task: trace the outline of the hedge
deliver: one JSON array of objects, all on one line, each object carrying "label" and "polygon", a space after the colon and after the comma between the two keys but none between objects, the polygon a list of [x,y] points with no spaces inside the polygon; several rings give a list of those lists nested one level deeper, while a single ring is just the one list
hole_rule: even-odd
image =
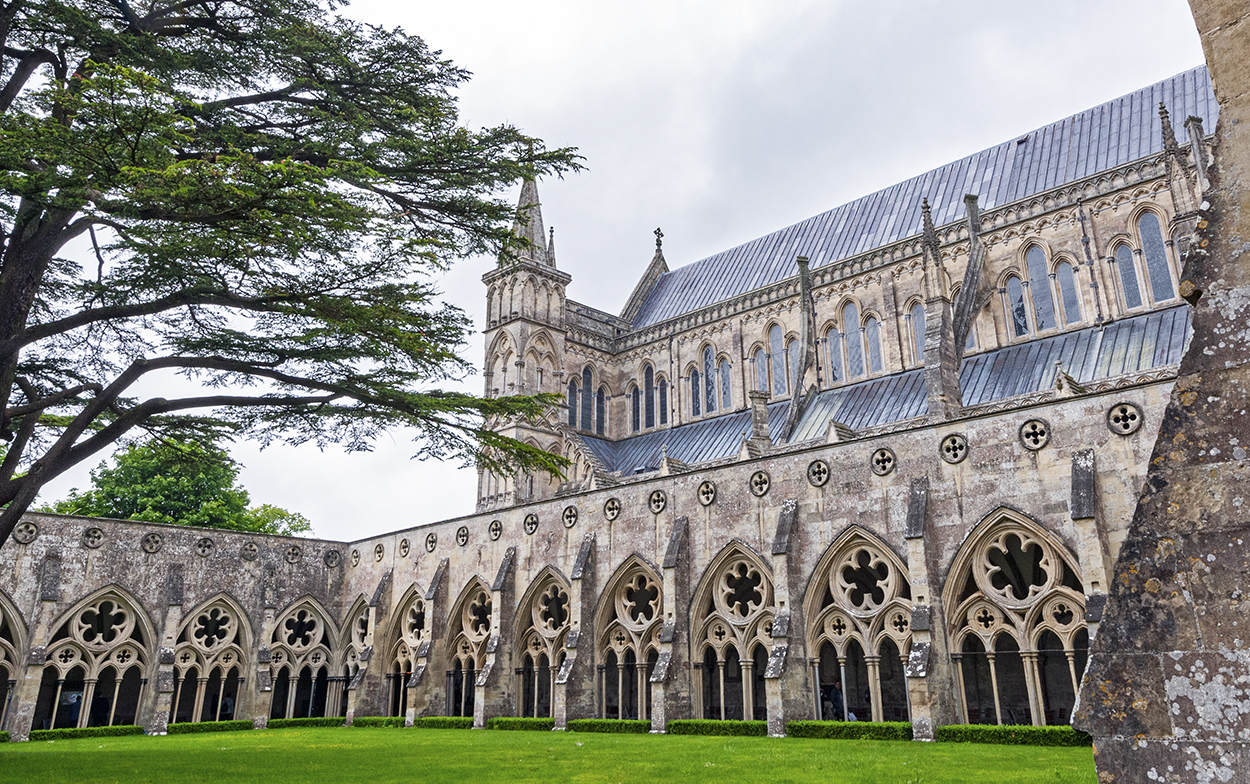
[{"label": "hedge", "polygon": [[577,732],[640,734],[645,734],[651,731],[652,725],[651,721],[641,720],[582,719],[567,721],[567,730]]},{"label": "hedge", "polygon": [[401,728],[405,727],[405,717],[401,716],[394,716],[390,717],[359,717],[354,719],[351,726],[356,727],[378,727]]},{"label": "hedge", "polygon": [[488,730],[523,731],[551,731],[554,727],[554,720],[550,718],[518,717],[496,717],[488,719],[486,726]]},{"label": "hedge", "polygon": [[786,724],[786,735],[792,737],[826,739],[884,740],[911,740],[913,736],[912,724],[908,722],[857,722],[835,721],[791,721]]},{"label": "hedge", "polygon": [[253,723],[249,720],[229,720],[227,721],[199,722],[182,722],[169,724],[167,728],[167,734],[185,734],[249,730],[253,729]]},{"label": "hedge", "polygon": [[117,725],[85,728],[72,728],[31,731],[29,737],[30,741],[41,741],[97,737],[112,737],[144,734],[145,730],[142,726],[132,725]]},{"label": "hedge", "polygon": [[437,729],[472,729],[473,725],[473,717],[424,717],[415,720],[414,726],[418,728]]},{"label": "hedge", "polygon": [[10,740],[10,733],[6,731],[0,731],[0,743],[9,742]]},{"label": "hedge", "polygon": [[345,719],[341,717],[311,717],[307,718],[271,719],[268,723],[268,728],[273,729],[304,727],[340,727],[344,725]]},{"label": "hedge", "polygon": [[755,736],[762,737],[767,735],[767,721],[707,720],[673,720],[667,724],[667,733],[675,735],[748,736]]},{"label": "hedge", "polygon": [[955,742],[1064,747],[1092,746],[1092,739],[1089,734],[1067,726],[991,725],[948,725],[937,728],[936,740],[943,742]]}]

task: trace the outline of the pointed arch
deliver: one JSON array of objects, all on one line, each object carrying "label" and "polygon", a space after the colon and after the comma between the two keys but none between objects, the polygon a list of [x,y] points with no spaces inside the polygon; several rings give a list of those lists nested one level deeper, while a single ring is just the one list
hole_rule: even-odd
[{"label": "pointed arch", "polygon": [[535,717],[551,717],[555,700],[555,676],[566,656],[564,646],[570,626],[569,598],[570,584],[561,572],[553,566],[548,565],[541,570],[530,583],[519,602],[512,637],[514,643],[517,667],[517,707],[519,715]]},{"label": "pointed arch", "polygon": [[446,637],[449,641],[448,653],[451,669],[447,677],[446,698],[446,713],[453,716],[473,716],[475,696],[474,682],[483,664],[486,646],[490,636],[494,610],[492,593],[487,582],[479,575],[474,575],[468,581],[453,604]]},{"label": "pointed arch", "polygon": [[18,651],[26,652],[28,648],[26,624],[20,612],[6,593],[0,589],[0,728],[7,726],[7,714],[11,711],[10,682],[15,682],[20,668]]},{"label": "pointed arch", "polygon": [[621,563],[608,581],[596,607],[594,627],[597,637],[594,648],[596,661],[603,669],[596,690],[600,718],[622,718],[645,719],[651,715],[651,688],[649,679],[658,660],[660,632],[665,612],[662,580],[658,569],[635,552]]},{"label": "pointed arch", "polygon": [[174,654],[174,695],[168,719],[169,723],[229,720],[235,717],[241,679],[249,669],[248,653],[253,649],[251,622],[241,604],[230,594],[223,591],[211,596],[182,617],[176,639]]},{"label": "pointed arch", "polygon": [[1002,506],[983,518],[969,533],[953,560],[942,590],[959,689],[961,717],[965,722],[1007,724],[1065,724],[1070,720],[1079,681],[1088,658],[1088,631],[1084,621],[1085,598],[1077,559],[1058,537],[1023,512]]}]

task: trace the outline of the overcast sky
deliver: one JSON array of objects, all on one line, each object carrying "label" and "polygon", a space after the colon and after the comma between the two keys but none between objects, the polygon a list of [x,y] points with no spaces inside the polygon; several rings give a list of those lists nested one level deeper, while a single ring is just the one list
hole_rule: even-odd
[{"label": "overcast sky", "polygon": [[[1198,65],[1203,56],[1188,4],[1181,0],[1100,0],[1031,2],[722,0],[605,2],[358,0],[345,12],[366,22],[406,28],[475,75],[459,93],[464,123],[472,127],[511,123],[554,146],[577,146],[589,171],[539,184],[545,222],[556,229],[557,265],[573,276],[569,297],[617,313],[654,251],[653,229],[662,226],[669,267],[681,266]],[[231,451],[246,467],[241,478],[255,500],[302,512],[320,537],[348,540],[473,512],[476,471],[411,459],[411,433],[397,432],[368,454],[273,447],[261,452],[243,443]],[[445,296],[483,323],[485,297],[480,278],[494,260],[469,258],[445,277]],[[48,486],[40,500],[50,500],[89,483],[86,465]],[[465,355],[480,366],[484,347],[476,335]],[[464,384],[480,394],[481,378],[475,375]]]}]

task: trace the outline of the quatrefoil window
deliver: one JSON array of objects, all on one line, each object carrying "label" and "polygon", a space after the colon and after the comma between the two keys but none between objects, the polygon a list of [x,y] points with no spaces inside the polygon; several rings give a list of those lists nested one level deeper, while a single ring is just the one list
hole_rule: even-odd
[{"label": "quatrefoil window", "polygon": [[1035,587],[1045,586],[1048,577],[1042,563],[1044,554],[1041,545],[1035,542],[1025,545],[1017,534],[1008,534],[1003,541],[1004,547],[991,546],[986,553],[989,562],[996,568],[991,571],[990,581],[994,589],[1004,593],[1008,591],[1018,601],[1023,601],[1029,598]]},{"label": "quatrefoil window", "polygon": [[660,514],[666,507],[666,494],[661,490],[655,490],[650,495],[648,499],[648,505],[653,514]]},{"label": "quatrefoil window", "polygon": [[768,491],[770,487],[770,478],[767,472],[761,470],[754,473],[751,478],[749,483],[752,494],[758,497],[764,496]]},{"label": "quatrefoil window", "polygon": [[727,607],[739,617],[746,618],[763,604],[764,596],[760,588],[764,581],[762,574],[744,562],[740,562],[730,569],[724,578],[725,591],[723,595]]},{"label": "quatrefoil window", "polygon": [[716,495],[716,486],[711,480],[706,480],[701,483],[697,492],[699,503],[705,507],[710,505],[715,501]]},{"label": "quatrefoil window", "polygon": [[825,485],[828,481],[830,477],[830,470],[828,464],[823,460],[815,460],[809,464],[807,471],[807,476],[810,484],[817,487]]},{"label": "quatrefoil window", "polygon": [[1114,406],[1108,411],[1107,418],[1108,427],[1113,432],[1120,435],[1129,435],[1135,432],[1141,427],[1143,420],[1141,409],[1135,404],[1127,402],[1122,402]]},{"label": "quatrefoil window", "polygon": [[200,615],[196,621],[193,637],[203,648],[210,650],[220,642],[227,641],[234,625],[232,617],[220,608],[212,608],[207,612]]},{"label": "quatrefoil window", "polygon": [[83,532],[82,539],[82,543],[87,547],[93,549],[100,547],[103,543],[104,539],[104,532],[98,527],[90,527]]},{"label": "quatrefoil window", "polygon": [[868,550],[861,550],[852,558],[851,563],[842,568],[842,579],[849,587],[847,597],[854,606],[862,609],[879,606],[885,601],[885,583],[889,576],[889,568],[884,561],[876,561]]},{"label": "quatrefoil window", "polygon": [[488,533],[491,541],[497,541],[501,536],[503,527],[501,521],[497,520],[490,521],[488,528]]},{"label": "quatrefoil window", "polygon": [[533,535],[537,529],[539,522],[536,514],[530,513],[524,518],[523,527],[527,535]]},{"label": "quatrefoil window", "polygon": [[402,538],[399,544],[399,554],[401,558],[407,557],[410,551],[410,541],[406,538]]},{"label": "quatrefoil window", "polygon": [[562,513],[562,521],[565,528],[572,528],[578,522],[578,509],[574,506],[567,506]]},{"label": "quatrefoil window", "polygon": [[295,615],[287,619],[284,626],[287,644],[298,647],[305,647],[313,643],[313,633],[318,629],[318,620],[305,610],[299,610]]},{"label": "quatrefoil window", "polygon": [[966,458],[968,451],[968,444],[966,438],[961,434],[952,434],[947,436],[941,441],[939,452],[943,460],[951,464],[956,464],[961,462]]},{"label": "quatrefoil window", "polygon": [[659,589],[645,575],[639,574],[630,583],[624,593],[627,611],[634,623],[649,622],[654,618],[659,596]]},{"label": "quatrefoil window", "polygon": [[605,503],[603,508],[605,519],[609,521],[614,521],[619,516],[621,509],[621,503],[618,498],[613,497],[608,499]]},{"label": "quatrefoil window", "polygon": [[437,545],[437,535],[432,532],[426,535],[425,546],[427,552],[433,552]]},{"label": "quatrefoil window", "polygon": [[887,475],[893,471],[896,465],[896,458],[893,452],[888,448],[883,447],[874,451],[870,459],[870,466],[873,473],[879,476],[883,476]]},{"label": "quatrefoil window", "polygon": [[128,614],[126,610],[112,602],[106,600],[97,605],[82,612],[79,618],[79,626],[81,637],[84,641],[90,644],[106,644],[114,641],[127,624]]},{"label": "quatrefoil window", "polygon": [[539,599],[540,609],[540,620],[547,629],[555,631],[563,627],[569,618],[568,603],[568,595],[557,586],[552,585]]},{"label": "quatrefoil window", "polygon": [[1051,436],[1049,425],[1044,420],[1036,419],[1029,419],[1020,428],[1019,435],[1022,445],[1030,451],[1040,450],[1048,444]]},{"label": "quatrefoil window", "polygon": [[405,628],[407,635],[412,642],[418,642],[423,638],[426,622],[426,612],[424,602],[418,598],[409,609],[405,621]]},{"label": "quatrefoil window", "polygon": [[469,617],[470,633],[480,636],[489,632],[491,624],[491,603],[490,596],[484,592],[479,592],[469,607]]},{"label": "quatrefoil window", "polygon": [[469,540],[469,532],[467,526],[461,526],[457,529],[456,536],[457,544],[462,547],[466,546]]}]

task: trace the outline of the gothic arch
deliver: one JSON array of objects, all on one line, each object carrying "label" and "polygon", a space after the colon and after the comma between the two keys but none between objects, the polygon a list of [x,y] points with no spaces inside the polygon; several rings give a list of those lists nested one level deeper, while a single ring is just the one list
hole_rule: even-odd
[{"label": "gothic arch", "polygon": [[446,692],[447,714],[455,716],[468,716],[473,714],[475,697],[474,683],[483,663],[487,644],[490,637],[494,610],[492,593],[488,584],[481,576],[475,575],[466,584],[455,601],[448,623],[448,653],[450,670],[447,676]]},{"label": "gothic arch", "polygon": [[18,651],[27,651],[27,634],[24,620],[16,606],[4,591],[0,590],[0,727],[6,726],[7,713],[10,708],[9,682],[15,680],[19,665]]},{"label": "gothic arch", "polygon": [[1069,721],[1081,675],[1087,662],[1088,634],[1084,618],[1085,602],[1078,561],[1060,539],[1028,516],[1006,506],[992,511],[969,533],[951,565],[943,592],[958,683],[962,718],[971,723],[1022,724],[1063,724]]},{"label": "gothic arch", "polygon": [[249,668],[247,655],[253,648],[250,620],[240,604],[226,592],[218,592],[184,615],[176,638],[174,656],[174,696],[170,706],[169,723],[229,720],[235,718],[240,682]]},{"label": "gothic arch", "polygon": [[659,637],[665,615],[663,585],[659,570],[635,552],[625,559],[609,579],[596,607],[594,627],[597,637],[594,648],[596,663],[602,667],[596,688],[600,717],[645,719],[650,715],[651,689],[649,679],[659,656]]},{"label": "gothic arch", "polygon": [[555,676],[565,657],[564,646],[571,623],[569,608],[569,582],[559,570],[550,565],[543,568],[531,582],[518,605],[513,636],[517,666],[517,713],[522,716],[551,717],[553,708]]}]

